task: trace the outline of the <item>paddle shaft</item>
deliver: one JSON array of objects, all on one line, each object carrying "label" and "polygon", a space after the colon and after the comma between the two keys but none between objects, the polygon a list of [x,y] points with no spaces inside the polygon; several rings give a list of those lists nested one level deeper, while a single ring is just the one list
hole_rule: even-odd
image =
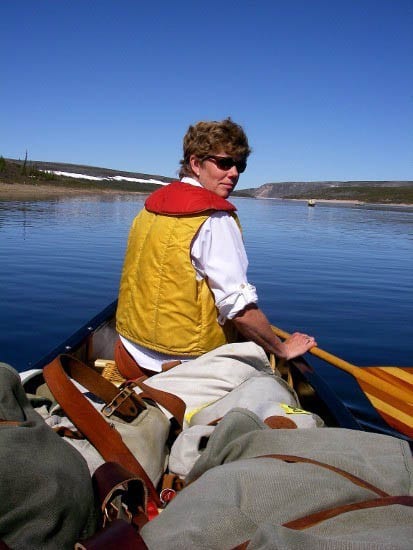
[{"label": "paddle shaft", "polygon": [[[359,367],[345,361],[336,356],[317,347],[314,347],[308,351],[313,355],[320,358],[350,374],[355,378],[368,384],[377,387],[390,395],[394,395],[395,389],[394,385],[382,379],[376,379],[371,375],[369,371],[372,367]],[[397,387],[397,399],[404,401],[408,403],[413,403],[413,391],[406,389]],[[271,326],[275,334],[281,338],[286,339],[291,336],[290,334],[279,328],[273,325]]]}]

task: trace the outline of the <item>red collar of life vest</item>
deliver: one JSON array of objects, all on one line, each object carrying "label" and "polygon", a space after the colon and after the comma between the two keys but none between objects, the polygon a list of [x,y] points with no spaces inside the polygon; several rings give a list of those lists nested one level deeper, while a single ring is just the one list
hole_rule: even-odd
[{"label": "red collar of life vest", "polygon": [[223,211],[231,212],[236,211],[236,207],[231,203],[225,199],[204,188],[181,182],[176,181],[152,193],[145,202],[145,208],[150,212],[158,214],[171,215],[176,215],[195,214],[210,210]]}]

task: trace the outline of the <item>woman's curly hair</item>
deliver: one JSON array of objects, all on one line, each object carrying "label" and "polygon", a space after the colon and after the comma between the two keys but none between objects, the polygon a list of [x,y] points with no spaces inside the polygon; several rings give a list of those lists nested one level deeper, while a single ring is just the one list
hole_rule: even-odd
[{"label": "woman's curly hair", "polygon": [[180,167],[179,177],[190,176],[194,175],[190,166],[190,156],[194,155],[201,160],[205,158],[209,155],[217,154],[223,152],[236,158],[241,158],[246,160],[251,152],[246,135],[242,127],[234,122],[229,117],[221,121],[202,121],[190,126],[183,140],[183,158],[180,162],[181,168]]}]

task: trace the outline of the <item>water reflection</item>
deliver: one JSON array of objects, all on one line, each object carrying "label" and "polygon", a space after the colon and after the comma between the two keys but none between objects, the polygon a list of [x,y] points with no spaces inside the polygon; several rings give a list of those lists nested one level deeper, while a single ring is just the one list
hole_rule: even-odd
[{"label": "water reflection", "polygon": [[[413,295],[412,212],[318,205],[313,209],[301,202],[243,199],[233,199],[238,209],[250,262],[249,277],[258,289],[261,305],[273,323],[290,332],[297,329],[315,334],[322,347],[357,364],[413,364]],[[145,197],[133,195],[95,195],[39,201],[16,201],[0,202],[0,347],[3,360],[21,369],[56,345],[116,297],[130,223],[143,204]]]}]

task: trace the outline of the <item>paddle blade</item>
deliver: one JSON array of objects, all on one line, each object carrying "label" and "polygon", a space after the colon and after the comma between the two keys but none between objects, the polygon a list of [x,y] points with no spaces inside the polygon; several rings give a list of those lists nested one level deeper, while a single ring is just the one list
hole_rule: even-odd
[{"label": "paddle blade", "polygon": [[[361,380],[358,376],[356,378],[361,388],[373,406],[383,419],[393,428],[413,439],[413,375],[410,368],[394,367],[381,367],[363,367],[362,370],[368,372],[369,377],[369,381]],[[400,399],[400,395],[407,395],[411,395],[409,400]],[[391,393],[387,390],[390,384],[392,388]]]},{"label": "paddle blade", "polygon": [[[413,367],[396,367],[392,366],[386,367],[382,366],[376,367],[360,367],[352,364],[316,346],[309,350],[311,354],[348,373],[354,377],[369,400],[378,413],[392,428],[413,439]],[[285,339],[291,335],[272,324],[272,329],[278,337]]]}]

